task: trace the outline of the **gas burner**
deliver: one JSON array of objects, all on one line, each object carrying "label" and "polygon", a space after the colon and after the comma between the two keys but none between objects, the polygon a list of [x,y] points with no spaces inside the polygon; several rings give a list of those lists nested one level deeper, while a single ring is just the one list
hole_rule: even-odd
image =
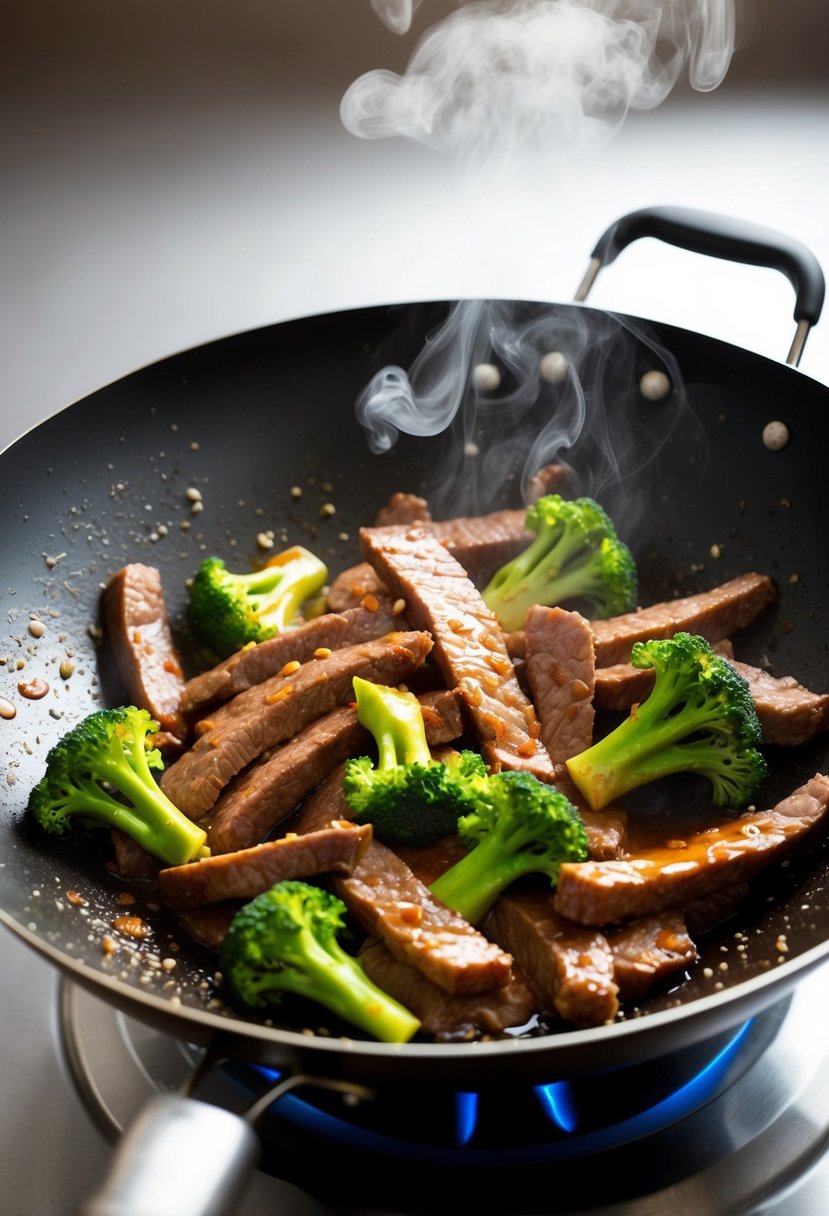
[{"label": "gas burner", "polygon": [[[306,1088],[288,1093],[268,1108],[259,1124],[265,1173],[286,1180],[338,1210],[389,1213],[390,1199],[401,1213],[445,1211],[447,1195],[454,1213],[622,1213],[632,1216],[710,1212],[769,1213],[809,1179],[808,1169],[824,1150],[829,1132],[829,1048],[822,1015],[829,1000],[829,967],[805,978],[792,997],[731,1031],[661,1059],[534,1086],[502,1086],[476,1094],[396,1085],[363,1102],[351,1094]],[[60,1003],[61,1039],[71,1075],[94,1121],[107,1136],[116,1137],[152,1093],[178,1091],[203,1061],[200,1050],[151,1030],[65,980]],[[234,1060],[212,1067],[200,1082],[196,1096],[240,1112],[280,1079],[276,1072]],[[263,1210],[273,1210],[272,1178],[259,1179]],[[787,1213],[829,1210],[826,1202],[800,1210],[787,1198]],[[819,1185],[826,1192],[826,1169]],[[246,1216],[260,1211],[245,1205]]]}]

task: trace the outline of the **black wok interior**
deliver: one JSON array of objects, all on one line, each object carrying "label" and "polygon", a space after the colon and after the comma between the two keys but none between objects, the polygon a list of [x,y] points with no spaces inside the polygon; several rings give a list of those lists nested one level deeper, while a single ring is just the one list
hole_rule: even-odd
[{"label": "black wok interior", "polygon": [[[188,1015],[211,1009],[213,959],[194,946],[142,890],[136,908],[154,926],[152,949],[177,961],[174,986],[163,971],[143,980],[123,949],[114,963],[104,961],[100,943],[124,886],[73,841],[48,847],[23,822],[28,791],[42,774],[46,750],[61,734],[96,706],[119,701],[119,688],[97,643],[99,586],[128,560],[159,565],[175,627],[192,663],[183,617],[187,580],[204,556],[214,552],[241,568],[257,558],[256,534],[273,528],[278,541],[305,543],[326,559],[333,573],[357,560],[356,532],[398,488],[423,493],[450,514],[452,494],[463,490],[469,467],[454,459],[457,435],[401,440],[390,453],[374,457],[354,416],[354,401],[373,372],[389,362],[408,367],[446,310],[443,304],[417,304],[314,317],[238,336],[178,355],[111,384],[46,421],[0,456],[0,591],[4,624],[0,692],[18,706],[16,718],[1,720],[0,908],[12,926],[107,996],[152,1018],[174,993],[182,1002],[170,1016],[177,1033],[198,1035]],[[829,645],[822,608],[829,600],[823,502],[829,435],[828,390],[793,370],[719,342],[670,327],[650,326],[681,372],[690,405],[645,471],[604,486],[604,497],[640,562],[642,603],[707,587],[751,569],[769,573],[777,580],[780,601],[737,641],[737,657],[796,677],[818,692],[829,689]],[[818,841],[802,856],[765,877],[747,914],[704,942],[703,960],[687,983],[642,1005],[651,1014],[683,1007],[672,1016],[671,1034],[690,1033],[692,1018],[715,1006],[726,1019],[746,1005],[715,993],[702,968],[731,960],[720,982],[750,994],[748,1004],[765,1004],[829,949],[829,910],[824,891],[829,866],[826,845]],[[829,770],[827,736],[799,749],[768,749],[770,771],[763,802],[769,805],[820,769]],[[651,346],[633,343],[624,418],[634,450],[662,407],[637,393],[638,377],[655,364]],[[520,478],[516,475],[490,498],[478,479],[457,509],[520,505]],[[555,306],[555,321],[566,335],[576,320],[602,331],[609,318],[591,309]],[[785,420],[792,440],[781,452],[767,450],[760,435],[766,421]],[[591,491],[591,445],[587,442],[570,457],[583,487]],[[556,387],[546,385],[529,418],[539,428],[556,405]],[[38,676],[51,686],[42,700],[20,700],[16,683]],[[740,966],[732,949],[735,929],[746,933]],[[604,1030],[565,1035],[567,1041],[609,1038]],[[47,626],[41,639],[27,631],[32,612]],[[203,510],[193,514],[188,488],[200,490]],[[527,1045],[522,1041],[497,1045],[517,1058]],[[782,931],[789,947],[781,967],[775,942]],[[67,680],[58,671],[68,651],[75,669]],[[74,890],[88,902],[82,910],[65,899]],[[658,795],[664,811],[678,786]],[[241,1020],[227,1020],[227,1029],[244,1030]],[[324,503],[335,504],[335,515],[320,514]],[[495,423],[491,441],[504,442]]]}]

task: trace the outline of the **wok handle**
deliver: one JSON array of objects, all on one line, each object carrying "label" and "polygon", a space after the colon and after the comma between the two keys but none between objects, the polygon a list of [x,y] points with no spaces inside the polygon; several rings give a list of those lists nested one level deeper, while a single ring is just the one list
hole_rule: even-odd
[{"label": "wok handle", "polygon": [[97,1194],[85,1203],[77,1216],[230,1216],[236,1210],[244,1185],[259,1159],[259,1139],[249,1123],[226,1110],[194,1099],[160,1093],[149,1101],[119,1141],[108,1175]]},{"label": "wok handle", "polygon": [[575,296],[577,302],[585,301],[600,268],[613,262],[621,251],[634,241],[644,237],[652,237],[687,250],[727,260],[776,269],[786,275],[796,292],[794,315],[797,325],[796,334],[786,362],[797,367],[810,327],[817,323],[823,306],[825,290],[824,276],[816,258],[805,245],[774,230],[714,213],[683,207],[654,207],[634,211],[622,217],[605,230],[593,249],[589,268]]}]

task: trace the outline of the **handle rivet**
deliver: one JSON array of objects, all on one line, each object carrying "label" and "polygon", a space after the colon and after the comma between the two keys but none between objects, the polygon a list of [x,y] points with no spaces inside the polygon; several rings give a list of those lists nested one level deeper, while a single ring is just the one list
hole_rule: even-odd
[{"label": "handle rivet", "polygon": [[642,375],[639,385],[642,396],[651,401],[663,400],[671,391],[671,381],[664,372],[657,370],[649,370]]}]

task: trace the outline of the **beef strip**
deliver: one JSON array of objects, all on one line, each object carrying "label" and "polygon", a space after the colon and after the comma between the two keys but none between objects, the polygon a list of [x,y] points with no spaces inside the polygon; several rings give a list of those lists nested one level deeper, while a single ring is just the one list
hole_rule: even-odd
[{"label": "beef strip", "polygon": [[392,612],[396,602],[370,564],[366,562],[362,562],[339,573],[330,585],[327,596],[327,605],[332,612],[341,613],[359,607]]},{"label": "beef strip", "polygon": [[[710,642],[716,642],[749,625],[776,596],[775,584],[768,576],[751,573],[738,577],[707,592],[653,605],[625,615],[592,622],[596,667],[601,668],[629,661],[631,647],[637,641],[668,637],[680,631],[698,634]],[[513,660],[526,657],[526,635],[521,629],[506,635],[507,648]]]},{"label": "beef strip", "polygon": [[393,593],[405,599],[408,619],[431,632],[435,643],[434,657],[449,687],[458,687],[480,739],[485,758],[493,769],[524,769],[549,782],[553,777],[553,766],[539,739],[540,730],[534,709],[519,686],[494,614],[489,611],[462,567],[434,535],[422,528],[361,529],[361,547]]},{"label": "beef strip", "polygon": [[372,942],[359,954],[359,962],[371,980],[419,1018],[423,1033],[435,1035],[459,1035],[468,1029],[496,1035],[509,1028],[523,1027],[540,1008],[524,977],[515,968],[509,982],[503,987],[486,992],[452,997],[412,966],[395,958],[383,943]]},{"label": "beef strip", "polygon": [[179,707],[184,681],[180,660],[173,641],[159,569],[134,562],[122,568],[109,578],[103,594],[103,607],[107,640],[111,645],[129,700],[138,707],[147,709],[162,729],[155,741],[163,751],[179,751],[188,737],[188,725]]},{"label": "beef strip", "polygon": [[541,738],[554,764],[559,765],[592,745],[594,719],[593,692],[595,666],[591,625],[579,613],[566,611],[558,607],[535,606],[526,613],[525,624],[527,647],[527,677],[541,726]]},{"label": "beef strip", "polygon": [[774,583],[767,575],[748,573],[703,593],[650,606],[639,611],[606,620],[592,622],[597,668],[628,660],[633,642],[668,637],[679,631],[699,634],[711,643],[729,637],[738,630],[747,626],[777,597]]},{"label": "beef strip", "polygon": [[366,932],[381,939],[398,959],[412,964],[434,983],[453,996],[486,991],[508,985],[511,974],[512,959],[460,916],[437,900],[393,851],[374,840],[350,876],[330,878],[331,887],[345,902],[352,916]]},{"label": "beef strip", "polygon": [[357,825],[344,821],[336,821],[331,826],[318,832],[301,835],[294,834],[232,853],[213,855],[201,861],[159,870],[157,879],[159,895],[164,902],[175,908],[191,908],[233,899],[250,899],[284,880],[303,879],[325,873],[351,873],[372,841],[371,825]]},{"label": "beef strip", "polygon": [[375,526],[384,526],[402,524],[406,525],[417,522],[426,523],[430,522],[432,517],[426,500],[420,496],[407,492],[396,492],[391,497],[386,505],[379,510],[375,519]]},{"label": "beef strip", "polygon": [[[312,723],[272,752],[266,753],[230,782],[216,803],[210,816],[209,843],[213,853],[225,853],[258,843],[345,759],[365,751],[372,743],[371,734],[359,723],[354,706],[342,706]],[[422,695],[421,703],[427,740],[431,745],[449,742],[459,737],[463,730],[458,699],[454,693],[443,690]]]},{"label": "beef strip", "polygon": [[566,863],[561,867],[554,905],[561,914],[586,925],[606,925],[680,906],[746,881],[765,866],[778,859],[822,821],[829,805],[829,777],[818,774],[770,810],[749,812],[729,821],[712,823],[684,833],[684,837],[636,848],[628,858],[598,862]]},{"label": "beef strip", "polygon": [[624,852],[627,844],[628,830],[628,815],[623,809],[614,805],[608,805],[600,811],[595,811],[587,805],[581,792],[575,785],[565,765],[556,767],[555,785],[579,811],[586,832],[589,858],[596,860],[603,860],[621,856]]},{"label": "beef strip", "polygon": [[554,1011],[567,1022],[582,1027],[600,1025],[612,1020],[618,1011],[618,991],[614,976],[613,956],[606,938],[599,932],[568,921],[554,910],[550,891],[510,891],[500,897],[484,923],[485,932],[514,956],[544,1009]]},{"label": "beef strip", "polygon": [[696,961],[698,954],[696,947],[689,934],[682,912],[675,909],[663,911],[657,916],[643,917],[609,933],[607,938],[613,957],[614,979],[618,986],[620,998],[624,1001],[638,1001],[656,984],[675,977]]},{"label": "beef strip", "polygon": [[829,729],[829,694],[816,694],[804,687],[792,676],[775,677],[760,669],[732,660],[735,670],[747,680],[754,701],[765,742],[770,744],[793,746],[808,742],[818,734]]},{"label": "beef strip", "polygon": [[110,835],[114,853],[113,867],[121,878],[127,880],[154,880],[163,863],[158,858],[151,854],[129,835],[117,828],[112,828]]},{"label": "beef strip", "polygon": [[433,643],[426,633],[392,633],[380,639],[345,648],[303,664],[298,671],[286,676],[276,676],[242,693],[218,710],[208,728],[190,749],[165,771],[160,784],[169,798],[190,817],[198,818],[212,807],[231,778],[268,749],[288,739],[312,721],[353,698],[353,676],[393,685],[404,679],[424,661]]},{"label": "beef strip", "polygon": [[179,909],[176,914],[178,921],[190,937],[199,944],[215,952],[219,951],[232,921],[236,914],[243,905],[242,901],[228,901],[223,903],[213,904],[190,909]]},{"label": "beef strip", "polygon": [[311,620],[299,627],[244,648],[219,664],[187,681],[182,692],[181,707],[185,713],[203,709],[208,705],[227,699],[279,673],[287,662],[307,662],[319,648],[337,649],[370,640],[407,626],[400,615],[394,616],[387,605],[378,604],[374,611],[364,607],[356,607],[342,613],[329,613]]}]

